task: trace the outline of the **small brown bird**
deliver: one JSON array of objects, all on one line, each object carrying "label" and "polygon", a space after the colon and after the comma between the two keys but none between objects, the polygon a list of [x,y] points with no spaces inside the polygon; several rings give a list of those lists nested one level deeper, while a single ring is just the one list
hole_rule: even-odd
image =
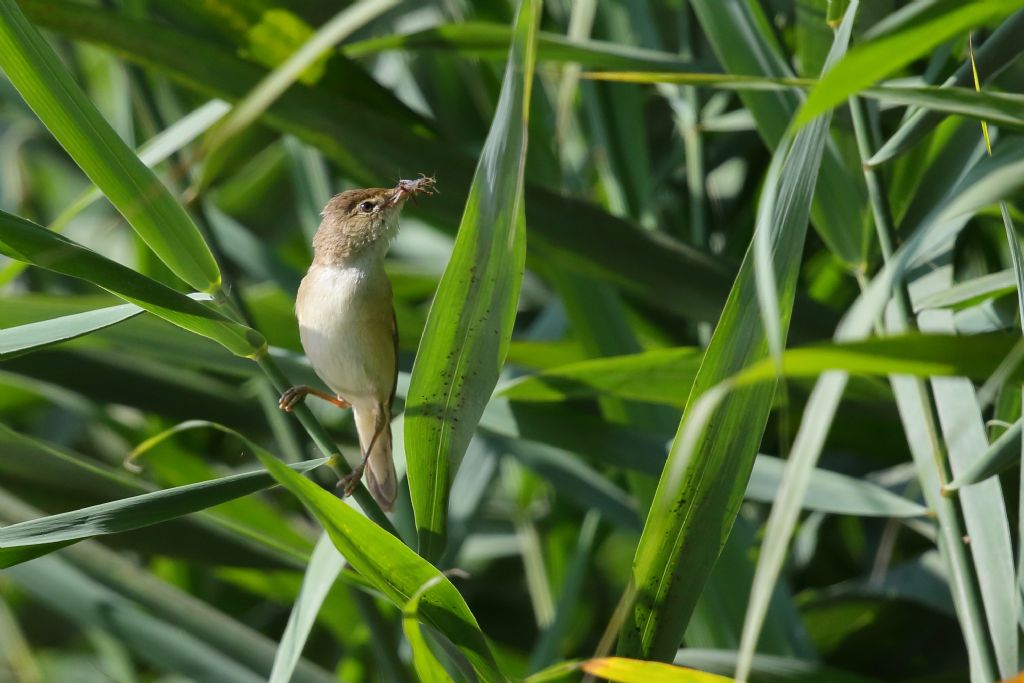
[{"label": "small brown bird", "polygon": [[398,340],[391,286],[384,269],[384,257],[399,228],[399,217],[406,200],[419,194],[431,194],[435,179],[423,176],[415,180],[402,180],[393,188],[353,189],[334,196],[324,208],[322,221],[313,240],[314,259],[299,287],[296,306],[301,342],[313,369],[332,391],[334,395],[306,386],[293,387],[283,394],[278,405],[287,412],[311,393],[341,408],[352,408],[363,459],[360,465],[338,483],[349,495],[357,486],[365,468],[368,489],[381,507],[390,511],[397,494],[397,479],[392,459],[391,410],[397,380]]}]

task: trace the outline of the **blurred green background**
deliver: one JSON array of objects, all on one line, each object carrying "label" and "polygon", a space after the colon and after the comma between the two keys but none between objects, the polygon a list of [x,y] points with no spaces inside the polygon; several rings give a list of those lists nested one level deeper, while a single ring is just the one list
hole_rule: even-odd
[{"label": "blurred green background", "polygon": [[[58,683],[289,680],[308,682],[519,679],[565,662],[612,654],[676,663],[753,681],[994,681],[1020,670],[1020,328],[1018,236],[1024,113],[1020,2],[786,1],[470,0],[329,2],[325,0],[0,0],[0,277],[0,518],[4,525],[86,508],[84,513],[0,532],[0,682]],[[257,451],[294,463],[320,457],[313,444],[336,442],[352,464],[359,453],[350,414],[311,399],[305,427],[276,408],[282,376],[246,358],[260,340],[223,341],[246,325],[264,336],[272,363],[291,383],[321,385],[302,356],[292,305],[323,205],[335,192],[434,174],[439,193],[407,207],[387,262],[400,336],[399,398],[393,428],[400,474],[413,462],[390,523],[411,550],[392,551],[381,529],[344,532],[369,556],[341,567],[311,514],[349,514],[277,488],[270,476],[223,479],[258,468]],[[394,597],[383,584],[392,571],[414,589],[416,548],[459,588],[497,665],[479,665],[456,630]],[[460,391],[473,406],[440,420],[457,437],[429,461],[427,444],[405,442],[404,398],[421,403],[462,343],[490,376],[464,372]],[[53,69],[63,70],[127,147],[137,152],[174,199],[129,164],[72,98]],[[75,253],[62,273],[43,227],[145,276],[141,285]],[[497,291],[461,299],[455,285],[473,263],[500,279]],[[442,326],[476,322],[509,344],[493,353],[470,332],[445,342]],[[59,62],[22,48],[18,26],[36,26]],[[443,547],[424,548],[424,510],[441,510]],[[108,193],[142,177],[116,209],[90,181]],[[188,304],[153,282],[184,294],[205,289],[215,301]],[[452,259],[459,247],[492,249],[490,260]],[[967,36],[973,36],[982,93],[974,94]],[[572,665],[531,680],[580,680]],[[440,498],[422,477],[447,466]],[[194,334],[204,311],[216,311],[215,332]],[[288,77],[289,57],[325,39]],[[837,77],[815,89],[831,49]],[[189,278],[205,266],[220,274],[220,286]],[[336,476],[321,466],[311,477],[332,492]],[[124,298],[174,315],[116,308]],[[938,495],[951,478],[969,482],[960,494]],[[139,506],[90,507],[136,496]],[[283,79],[276,93],[262,79],[272,72]],[[801,128],[796,113],[824,114]],[[619,680],[653,680],[638,668]],[[991,122],[988,153],[979,120]]]}]

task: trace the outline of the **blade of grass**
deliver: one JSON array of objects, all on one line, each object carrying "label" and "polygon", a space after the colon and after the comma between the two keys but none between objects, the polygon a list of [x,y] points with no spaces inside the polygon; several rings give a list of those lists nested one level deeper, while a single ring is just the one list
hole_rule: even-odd
[{"label": "blade of grass", "polygon": [[283,62],[272,71],[227,113],[204,144],[205,155],[210,155],[235,135],[250,125],[285,91],[295,83],[306,69],[350,35],[397,5],[400,0],[362,0],[343,9],[323,25]]},{"label": "blade of grass", "polygon": [[958,283],[944,290],[937,291],[933,294],[922,298],[916,302],[917,312],[933,308],[950,308],[957,310],[974,306],[988,300],[1016,292],[1016,277],[1014,272],[1010,269],[989,274]]},{"label": "blade of grass", "polygon": [[956,0],[937,0],[924,12],[916,14],[911,21],[891,26],[889,31],[856,48],[822,79],[809,96],[794,119],[793,126],[799,127],[807,124],[815,117],[846,100],[849,96],[874,83],[928,52],[938,45],[976,26],[1004,18],[1024,6],[1022,0],[980,0],[966,4]]},{"label": "blade of grass", "polygon": [[[147,166],[152,168],[181,150],[209,128],[230,107],[226,103],[215,99],[207,102],[181,118],[148,141],[138,149],[139,159]],[[86,190],[67,206],[48,227],[55,232],[62,232],[73,219],[103,196],[101,191],[94,186]],[[0,287],[15,279],[27,265],[18,261],[13,261],[0,270]]]},{"label": "blade of grass", "polygon": [[[218,658],[225,654],[228,661],[237,663],[263,680],[270,671],[276,645],[266,637],[194,596],[139,568],[136,563],[94,542],[87,542],[64,549],[61,557],[46,557],[8,571],[30,574],[40,565],[66,564],[71,566],[83,585],[94,585],[96,590],[75,591],[73,587],[40,579],[40,586],[57,611],[63,611],[72,620],[87,625],[95,615],[101,617],[100,625],[123,637],[123,641],[132,647],[149,648],[138,653],[145,659],[165,655],[164,649],[149,641],[146,632],[134,632],[132,621],[116,619],[124,604],[176,633],[185,633],[203,645],[198,652],[212,651]],[[41,514],[0,489],[0,520],[18,522]],[[294,683],[330,683],[337,680],[332,675],[305,660],[296,669]],[[189,661],[190,652],[175,653],[173,647],[188,647],[188,644],[168,644],[176,661]]]},{"label": "blade of grass", "polygon": [[608,657],[588,660],[581,664],[581,668],[590,675],[621,683],[735,683],[734,679],[718,675],[658,662],[653,662],[617,657]]},{"label": "blade of grass", "polygon": [[[1017,627],[1016,580],[1008,516],[1000,483],[997,479],[989,479],[981,483],[959,490],[958,499],[970,541],[969,548],[980,588],[990,639],[995,650],[999,673],[1002,678],[1011,677],[1017,670]],[[989,447],[981,407],[973,384],[968,379],[935,377],[930,381],[953,478],[973,465],[977,457]],[[921,330],[950,332],[953,328],[952,311],[924,311],[918,318]]]},{"label": "blade of grass", "polygon": [[560,642],[566,635],[580,600],[588,569],[588,564],[594,551],[600,519],[596,512],[588,512],[581,525],[570,565],[566,572],[558,598],[553,621],[542,631],[531,653],[528,671],[534,673],[553,665],[558,656]]},{"label": "blade of grass", "polygon": [[[38,322],[0,329],[0,361],[84,336],[130,319],[144,312],[144,309],[133,304],[124,304],[50,319]],[[192,298],[199,300],[209,300],[209,295],[193,295]]]},{"label": "blade of grass", "polygon": [[495,664],[493,657],[475,620],[461,595],[445,576],[393,536],[385,532],[335,497],[275,460],[258,454],[264,465],[279,482],[296,496],[320,522],[343,557],[397,606],[404,606],[420,587],[430,580],[440,577],[439,582],[422,596],[419,609],[424,621],[437,629],[459,647],[485,681],[505,681]]},{"label": "blade of grass", "polygon": [[[803,509],[838,514],[878,517],[910,518],[928,515],[928,509],[921,505],[869,481],[814,467],[809,474],[806,493],[800,504]],[[783,485],[786,460],[758,454],[745,495],[747,499],[767,503],[783,500],[788,488]]]},{"label": "blade of grass", "polygon": [[525,259],[526,241],[523,190],[529,108],[535,59],[536,34],[541,8],[537,0],[522,0],[517,13],[515,37],[494,119],[483,150],[450,261],[440,281],[414,363],[405,412],[405,434],[410,492],[416,519],[420,554],[429,559],[437,559],[443,553],[447,531],[449,469],[461,459],[503,367],[516,312]]},{"label": "blade of grass", "polygon": [[[272,486],[274,480],[264,469],[153,492],[41,518],[0,528],[0,567],[8,567],[17,562],[25,562],[25,548],[30,547],[33,556],[49,553],[75,541],[102,535],[138,529],[209,508]],[[297,471],[306,472],[326,463],[327,458],[298,463],[294,467]]]},{"label": "blade of grass", "polygon": [[345,561],[335,548],[327,534],[322,534],[318,540],[306,568],[299,594],[294,603],[286,626],[281,638],[269,678],[267,683],[287,683],[291,681],[312,627],[328,593],[344,566]]},{"label": "blade of grass", "polygon": [[[675,438],[634,559],[633,578],[637,592],[636,601],[620,632],[619,654],[664,660],[674,656],[692,609],[734,521],[773,402],[775,382],[766,382],[726,394],[724,389],[708,391],[743,368],[768,356],[768,334],[760,322],[755,247],[751,245],[695,380],[686,411]],[[771,202],[758,230],[771,230],[773,254],[769,264],[780,287],[776,335],[782,340],[788,327],[815,183],[828,135],[828,117],[778,147],[773,165],[780,170],[762,193],[762,202]],[[832,53],[841,55],[846,47],[845,39],[837,38]]]},{"label": "blade of grass", "polygon": [[[691,4],[716,55],[729,73],[775,78],[789,78],[793,73],[779,51],[770,23],[761,12],[760,5],[739,0],[693,0]],[[861,268],[866,257],[863,251],[864,224],[861,220],[863,190],[831,144],[825,150],[818,182],[821,186],[820,197],[828,197],[828,201],[816,200],[812,208],[813,225],[831,250],[853,270]],[[769,149],[776,150],[801,102],[798,93],[775,92],[761,93],[746,92],[740,94],[740,99],[753,116],[759,133]]]},{"label": "blade of grass", "polygon": [[225,656],[197,638],[150,615],[129,601],[91,580],[59,558],[41,558],[31,564],[6,570],[5,575],[41,602],[73,622],[82,626],[102,629],[114,635],[136,655],[161,670],[177,672],[198,680],[215,680],[227,683],[259,683],[262,679],[257,673]]},{"label": "blade of grass", "polygon": [[[1019,39],[1020,33],[1024,28],[1024,11],[1019,11],[1001,24],[975,54],[978,67],[985,75],[986,80],[993,78],[1016,61],[1024,50],[1024,44]],[[898,130],[867,161],[868,165],[877,166],[903,154],[910,149],[938,124],[941,119],[939,115],[926,111],[917,111],[907,117]],[[970,65],[964,64],[946,81],[945,86],[963,86],[969,84],[972,78]]]},{"label": "blade of grass", "polygon": [[[673,310],[690,319],[715,319],[728,291],[730,267],[681,244],[662,238],[599,209],[593,204],[526,183],[526,202],[537,208],[531,215],[531,251],[558,267],[606,279],[660,307]],[[339,166],[348,178],[369,185],[390,184],[407,169],[432,169],[444,183],[445,191],[419,207],[420,212],[441,227],[455,226],[463,210],[476,159],[460,153],[461,145],[423,135],[421,122],[405,121],[396,122],[367,107],[366,101],[316,87],[288,90],[265,114],[261,121],[312,144]],[[228,99],[240,98],[258,81],[263,72],[227,51],[165,26],[128,20],[117,14],[82,5],[44,0],[26,0],[24,6],[34,21],[69,36],[104,44],[128,59],[154,67],[190,89]]]},{"label": "blade of grass", "polygon": [[187,296],[96,253],[64,237],[24,219],[0,211],[0,253],[15,259],[62,274],[86,280],[183,328],[214,340],[238,356],[254,357],[265,352],[266,342],[256,331],[233,321]]},{"label": "blade of grass", "polygon": [[158,179],[121,140],[88,99],[35,28],[27,20],[14,0],[0,0],[0,66],[31,107],[76,162],[105,194],[156,255],[176,274],[198,291],[214,292],[220,287],[220,273],[214,258],[198,230],[186,213]]},{"label": "blade of grass", "polygon": [[497,387],[495,394],[513,401],[542,402],[561,401],[610,395],[620,398],[662,403],[681,407],[685,406],[686,396],[697,372],[702,355],[700,349],[686,347],[654,350],[642,353],[593,359],[556,367],[537,374],[524,376]]},{"label": "blade of grass", "polygon": [[[766,618],[793,525],[799,514],[801,501],[817,459],[801,458],[804,437],[810,443],[823,442],[828,428],[819,431],[801,429],[796,438],[778,494],[769,516],[758,562],[755,570],[740,642],[736,673],[737,680],[745,681],[749,676],[752,658]],[[768,189],[758,208],[758,223],[754,238],[754,260],[755,282],[771,360],[780,375],[785,338],[780,319],[780,308],[773,262],[774,241],[767,233],[774,220],[776,182],[770,167],[766,183]],[[825,78],[846,53],[859,5],[858,0],[851,0],[836,34],[822,72]],[[815,140],[811,144],[823,146],[828,135],[829,117],[818,118],[806,129]],[[837,375],[829,373],[822,378],[810,395],[809,404],[814,406],[824,385],[837,381]],[[779,189],[780,198],[787,198],[786,184]],[[772,167],[782,169],[774,157]],[[816,173],[819,167],[816,163],[812,173]],[[844,374],[840,381],[846,383]],[[787,183],[784,176],[780,183]],[[838,392],[834,398],[838,404]]]},{"label": "blade of grass", "polygon": [[985,452],[974,460],[969,466],[958,473],[952,481],[945,485],[943,491],[953,491],[980,482],[997,475],[1021,463],[1020,452],[1024,420],[1018,420],[989,445]]},{"label": "blade of grass", "polygon": [[422,683],[454,683],[454,679],[449,674],[433,652],[425,636],[420,622],[419,605],[425,593],[438,583],[440,576],[429,580],[417,590],[403,608],[402,628],[412,650],[413,664],[418,680]]},{"label": "blade of grass", "polygon": [[[504,24],[468,21],[455,24],[446,24],[411,33],[376,37],[342,46],[342,52],[352,58],[371,56],[390,50],[450,50],[466,55],[505,60],[514,35],[512,29]],[[693,70],[696,65],[673,54],[610,42],[574,37],[568,37],[539,30],[537,41],[537,59],[542,62],[575,63],[585,67],[604,68],[678,70]]]}]

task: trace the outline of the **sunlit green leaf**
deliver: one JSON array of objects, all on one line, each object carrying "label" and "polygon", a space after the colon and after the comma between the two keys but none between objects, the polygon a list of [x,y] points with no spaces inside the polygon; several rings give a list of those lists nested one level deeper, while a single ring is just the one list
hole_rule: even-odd
[{"label": "sunlit green leaf", "polygon": [[88,281],[179,326],[217,341],[235,354],[242,356],[254,356],[264,351],[266,343],[258,332],[234,322],[212,309],[66,238],[21,218],[0,211],[0,253],[36,266]]},{"label": "sunlit green leaf", "polygon": [[405,434],[410,490],[418,528],[420,554],[433,560],[440,556],[445,546],[450,470],[462,457],[503,367],[516,312],[526,253],[526,225],[523,193],[528,123],[540,5],[536,0],[521,0],[517,16],[514,42],[506,70],[502,94],[476,173],[451,258],[442,277],[417,354],[406,404]]},{"label": "sunlit green leaf", "polygon": [[487,680],[505,680],[496,668],[493,658],[474,618],[457,589],[436,569],[402,543],[332,495],[272,458],[258,454],[265,467],[286,488],[298,497],[320,522],[344,558],[396,605],[404,606],[422,585],[439,577],[437,585],[422,595],[419,611],[425,622],[436,628],[460,648],[478,673]]},{"label": "sunlit green leaf", "polygon": [[220,287],[220,273],[214,258],[196,227],[180,205],[155,176],[124,143],[100,115],[37,31],[26,19],[15,0],[3,0],[0,4],[0,67],[44,123],[91,179],[101,189],[163,262],[181,278],[199,291],[214,291]]}]

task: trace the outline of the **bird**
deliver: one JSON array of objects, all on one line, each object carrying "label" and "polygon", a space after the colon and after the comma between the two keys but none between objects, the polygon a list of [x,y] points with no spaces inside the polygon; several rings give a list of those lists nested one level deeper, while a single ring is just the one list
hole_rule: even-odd
[{"label": "bird", "polygon": [[315,373],[330,388],[330,393],[305,385],[290,387],[280,398],[279,407],[289,413],[310,394],[344,409],[352,409],[362,457],[360,464],[338,482],[348,496],[359,486],[365,468],[367,488],[383,511],[391,510],[397,495],[398,484],[392,456],[391,411],[397,383],[398,363],[398,333],[392,298],[392,289],[383,264],[389,245],[398,234],[400,213],[408,200],[422,194],[434,194],[434,178],[422,175],[414,180],[401,180],[392,188],[352,189],[333,196],[322,211],[322,221],[314,237],[312,262],[298,289],[295,308],[302,347]]}]

